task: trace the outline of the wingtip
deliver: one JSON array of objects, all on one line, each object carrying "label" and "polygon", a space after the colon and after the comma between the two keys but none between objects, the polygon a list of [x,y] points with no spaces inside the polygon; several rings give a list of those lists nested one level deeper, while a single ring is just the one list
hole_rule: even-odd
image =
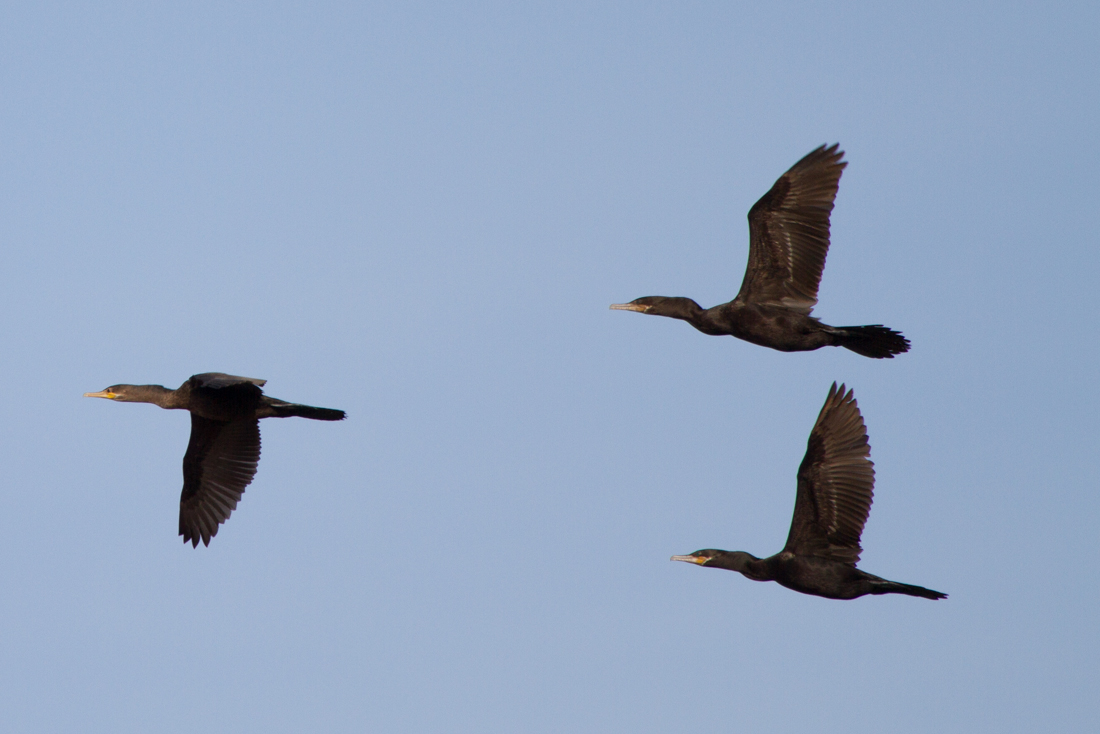
[{"label": "wingtip", "polygon": [[830,388],[826,401],[826,405],[834,404],[838,405],[849,402],[855,403],[854,392],[854,388],[851,389],[847,388],[845,383],[838,383],[834,380]]}]

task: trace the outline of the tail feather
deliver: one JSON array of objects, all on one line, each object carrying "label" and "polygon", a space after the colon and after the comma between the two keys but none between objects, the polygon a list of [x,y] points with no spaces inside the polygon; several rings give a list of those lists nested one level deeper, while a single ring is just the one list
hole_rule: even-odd
[{"label": "tail feather", "polygon": [[276,417],[302,417],[316,420],[333,421],[343,420],[346,416],[345,412],[341,410],[324,408],[286,402],[273,399],[269,399],[269,404]]},{"label": "tail feather", "polygon": [[943,593],[918,586],[896,582],[887,581],[884,583],[875,587],[871,593],[876,595],[883,594],[896,593],[936,600],[942,599],[946,599],[948,595]]},{"label": "tail feather", "polygon": [[893,358],[894,355],[906,352],[910,349],[910,343],[902,334],[881,325],[836,327],[837,344],[864,356],[872,358]]}]

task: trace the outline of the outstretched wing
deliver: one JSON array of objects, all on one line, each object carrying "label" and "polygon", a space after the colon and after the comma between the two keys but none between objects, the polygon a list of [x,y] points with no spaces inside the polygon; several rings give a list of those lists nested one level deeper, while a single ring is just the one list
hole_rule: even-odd
[{"label": "outstretched wing", "polygon": [[249,383],[263,388],[267,380],[236,376],[220,373],[203,373],[194,375],[190,379],[194,387],[203,387],[216,389],[221,388]]},{"label": "outstretched wing", "polygon": [[260,455],[260,438],[258,418],[247,418],[225,422],[207,419],[192,413],[192,432],[183,463],[184,483],[180,503],[179,534],[196,548],[200,538],[205,546],[217,533],[220,524],[226,521],[239,502],[244,491],[255,475]]},{"label": "outstretched wing", "polygon": [[790,533],[784,550],[799,555],[819,556],[854,564],[858,561],[861,553],[860,539],[873,499],[874,473],[865,426],[852,392],[834,382],[809,438],[807,452],[798,471],[797,495]]},{"label": "outstretched wing", "polygon": [[844,153],[835,144],[830,147],[821,146],[804,157],[779,178],[772,187],[751,209],[748,215],[750,234],[748,265],[740,291],[735,300],[750,303],[780,305],[809,314],[817,300],[817,293],[830,241],[830,217],[842,172],[848,163],[842,161]]}]

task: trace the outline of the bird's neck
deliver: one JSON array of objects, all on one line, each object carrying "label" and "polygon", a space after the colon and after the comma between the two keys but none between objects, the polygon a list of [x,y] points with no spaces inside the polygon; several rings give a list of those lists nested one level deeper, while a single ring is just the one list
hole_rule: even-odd
[{"label": "bird's neck", "polygon": [[717,567],[738,572],[751,579],[761,581],[770,579],[765,562],[749,553],[741,551],[726,551],[709,562],[708,566]]},{"label": "bird's neck", "polygon": [[704,311],[693,299],[685,297],[669,297],[664,300],[653,312],[660,315],[683,320],[693,323],[701,317]]},{"label": "bird's neck", "polygon": [[719,321],[716,317],[720,308],[704,309],[692,299],[684,297],[669,298],[662,304],[658,314],[686,321],[699,331],[709,335],[720,335],[729,333],[729,328]]},{"label": "bird's neck", "polygon": [[129,402],[139,402],[153,404],[165,409],[181,409],[186,408],[186,396],[180,395],[181,391],[169,389],[159,385],[136,385],[129,390]]}]

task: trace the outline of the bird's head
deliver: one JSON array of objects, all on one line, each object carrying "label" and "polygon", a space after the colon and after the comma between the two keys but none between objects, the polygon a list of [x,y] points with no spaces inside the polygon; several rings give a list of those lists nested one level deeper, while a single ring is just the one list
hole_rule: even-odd
[{"label": "bird's head", "polygon": [[102,398],[121,401],[123,402],[127,401],[127,397],[129,385],[120,384],[111,386],[101,391],[84,393],[83,397],[91,397]]},{"label": "bird's head", "polygon": [[628,303],[610,305],[611,310],[625,310],[654,315],[666,316],[688,320],[697,315],[702,309],[695,301],[689,298],[681,297],[649,296],[636,299]]},{"label": "bird's head", "polygon": [[651,296],[636,299],[628,303],[618,304],[612,304],[609,309],[616,310],[622,310],[633,311],[641,313],[647,313],[661,302],[667,300],[666,297],[656,296]]},{"label": "bird's head", "polygon": [[692,563],[702,566],[706,566],[710,562],[725,552],[713,549],[706,549],[696,551],[688,555],[673,555],[670,560]]},{"label": "bird's head", "polygon": [[163,405],[166,395],[170,395],[172,392],[159,385],[140,385],[118,384],[109,387],[99,392],[84,393],[84,397],[95,397],[108,399],[120,402],[136,402]]},{"label": "bird's head", "polygon": [[759,560],[751,554],[741,551],[729,551],[713,549],[703,549],[688,555],[671,556],[671,560],[693,563],[705,567],[725,569],[745,573],[751,562]]}]

